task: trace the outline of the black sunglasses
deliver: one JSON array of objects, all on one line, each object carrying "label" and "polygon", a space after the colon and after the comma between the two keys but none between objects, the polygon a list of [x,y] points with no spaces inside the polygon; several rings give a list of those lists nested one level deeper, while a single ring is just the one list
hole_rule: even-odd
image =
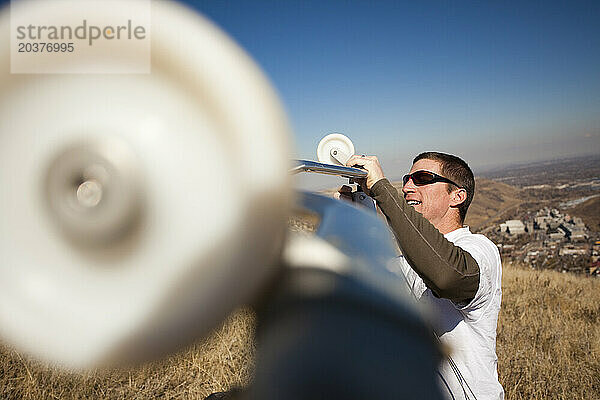
[{"label": "black sunglasses", "polygon": [[404,175],[403,180],[403,185],[406,185],[411,178],[415,185],[420,186],[431,184],[438,182],[443,182],[452,184],[459,188],[463,188],[461,186],[449,179],[429,171],[420,170],[410,174]]}]

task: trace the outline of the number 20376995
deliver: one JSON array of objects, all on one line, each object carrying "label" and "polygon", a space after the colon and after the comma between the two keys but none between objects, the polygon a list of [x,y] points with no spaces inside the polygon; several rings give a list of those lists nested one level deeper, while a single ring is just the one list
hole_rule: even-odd
[{"label": "number 20376995", "polygon": [[57,43],[41,42],[37,43],[21,42],[18,45],[18,52],[21,53],[61,53],[66,53],[64,52],[72,53],[75,49],[73,43]]}]

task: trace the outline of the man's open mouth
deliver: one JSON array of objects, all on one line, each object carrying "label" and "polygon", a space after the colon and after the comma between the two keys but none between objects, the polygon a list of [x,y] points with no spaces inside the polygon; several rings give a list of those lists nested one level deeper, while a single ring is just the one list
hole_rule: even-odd
[{"label": "man's open mouth", "polygon": [[421,204],[421,201],[415,200],[407,200],[407,204],[413,206],[415,206]]}]

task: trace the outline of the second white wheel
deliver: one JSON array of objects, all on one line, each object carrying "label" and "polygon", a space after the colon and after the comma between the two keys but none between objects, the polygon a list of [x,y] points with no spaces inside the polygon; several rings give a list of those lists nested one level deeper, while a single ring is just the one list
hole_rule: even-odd
[{"label": "second white wheel", "polygon": [[[324,137],[319,143],[317,149],[317,157],[320,163],[339,165],[344,165],[347,160],[350,156],[354,155],[355,151],[352,141],[345,135],[338,133],[331,133]],[[336,154],[331,153],[336,151]]]}]

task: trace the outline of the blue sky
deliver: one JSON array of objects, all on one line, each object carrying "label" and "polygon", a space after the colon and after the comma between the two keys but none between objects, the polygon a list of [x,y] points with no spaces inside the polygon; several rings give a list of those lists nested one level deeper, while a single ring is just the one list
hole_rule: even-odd
[{"label": "blue sky", "polygon": [[328,132],[342,132],[352,139],[358,152],[379,155],[390,177],[400,177],[417,153],[426,150],[446,151],[462,156],[472,165],[476,173],[500,164],[600,153],[600,2],[596,1],[513,1],[452,2],[448,1],[373,2],[361,1],[245,1],[208,0],[187,2],[219,25],[247,50],[264,70],[276,88],[287,110],[295,136],[297,157],[315,159],[316,144]]}]

